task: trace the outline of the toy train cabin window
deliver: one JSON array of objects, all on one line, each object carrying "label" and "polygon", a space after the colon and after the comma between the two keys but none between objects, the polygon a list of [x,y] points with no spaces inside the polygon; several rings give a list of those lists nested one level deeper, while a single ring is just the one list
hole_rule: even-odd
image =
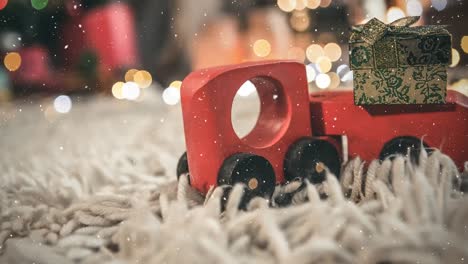
[{"label": "toy train cabin window", "polygon": [[[270,197],[276,185],[297,179],[308,179],[312,184],[324,181],[326,169],[338,177],[344,161],[359,155],[363,160],[383,159],[399,153],[417,157],[420,148],[440,148],[453,159],[460,169],[468,155],[468,98],[457,91],[447,91],[446,104],[354,105],[353,91],[326,91],[309,94],[304,64],[290,61],[263,61],[206,69],[193,72],[183,81],[181,93],[184,127],[187,151],[179,160],[177,174],[189,173],[191,186],[205,194],[211,186],[245,184],[246,196],[257,196]],[[245,136],[241,138],[235,133],[231,120],[232,103],[240,86],[249,80],[256,86],[260,103],[260,112],[254,128]]]}]

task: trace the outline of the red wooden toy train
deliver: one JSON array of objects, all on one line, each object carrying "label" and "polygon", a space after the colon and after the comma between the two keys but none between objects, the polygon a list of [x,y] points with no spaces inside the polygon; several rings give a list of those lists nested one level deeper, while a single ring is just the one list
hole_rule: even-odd
[{"label": "red wooden toy train", "polygon": [[[314,184],[323,181],[326,167],[338,177],[342,163],[351,157],[359,156],[368,161],[377,158],[383,159],[397,153],[406,154],[409,148],[415,157],[422,143],[427,148],[440,148],[454,160],[459,168],[463,168],[463,162],[468,159],[468,98],[460,93],[450,90],[446,99],[447,103],[442,105],[386,105],[354,106],[352,91],[328,91],[309,94],[304,64],[287,61],[263,61],[201,70],[191,73],[183,82],[181,90],[182,107],[187,151],[179,161],[177,175],[190,171],[190,185],[205,194],[211,186],[230,185],[240,182],[245,184],[248,196],[256,195],[270,197],[274,191],[275,185],[298,178],[306,178]],[[255,84],[261,103],[259,118],[253,130],[243,138],[237,137],[231,122],[232,103],[238,89],[247,79]]]}]

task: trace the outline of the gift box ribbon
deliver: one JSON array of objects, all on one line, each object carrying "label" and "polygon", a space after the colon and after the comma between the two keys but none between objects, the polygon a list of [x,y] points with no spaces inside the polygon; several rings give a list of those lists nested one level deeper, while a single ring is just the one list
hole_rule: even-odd
[{"label": "gift box ribbon", "polygon": [[421,27],[413,28],[409,31],[410,26],[417,22],[420,17],[418,16],[409,16],[396,20],[389,24],[385,24],[385,23],[375,18],[373,18],[364,25],[356,26],[352,28],[357,37],[368,43],[372,45],[385,36],[390,33],[394,34],[403,33],[415,33],[426,34],[438,32],[445,29],[445,26],[439,25],[433,25]]}]

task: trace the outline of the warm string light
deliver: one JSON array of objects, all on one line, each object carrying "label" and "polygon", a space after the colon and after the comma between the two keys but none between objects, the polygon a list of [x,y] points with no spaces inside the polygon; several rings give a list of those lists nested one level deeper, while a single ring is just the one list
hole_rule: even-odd
[{"label": "warm string light", "polygon": [[125,75],[125,77],[124,77],[126,82],[129,82],[134,80],[134,76],[138,70],[136,69],[131,69],[127,71]]},{"label": "warm string light", "polygon": [[305,0],[296,0],[295,9],[296,10],[300,11],[306,8],[306,4]]},{"label": "warm string light", "polygon": [[125,74],[125,82],[116,82],[112,87],[112,95],[118,99],[137,100],[141,94],[141,89],[144,89],[148,87],[152,84],[152,76],[148,71],[142,70],[133,69],[129,69]]},{"label": "warm string light", "polygon": [[152,78],[151,74],[147,71],[142,70],[137,72],[136,72],[133,79],[136,84],[138,84],[139,87],[144,89],[145,88],[149,87],[152,83]]},{"label": "warm string light", "polygon": [[291,12],[294,10],[300,11],[306,9],[304,8],[312,9],[310,10],[316,9],[320,7],[325,8],[329,7],[332,2],[332,0],[277,0],[277,4],[280,9],[281,10],[285,12]]},{"label": "warm string light", "polygon": [[310,24],[310,19],[307,11],[302,10],[300,11],[295,11],[293,12],[291,17],[290,18],[290,23],[292,28],[297,31],[300,32],[306,31],[309,28]]},{"label": "warm string light", "polygon": [[320,45],[316,44],[311,44],[313,45],[308,46],[306,50],[306,55],[308,60],[311,62],[315,63],[319,57],[324,56],[325,54],[323,49]]},{"label": "warm string light", "polygon": [[326,74],[329,76],[330,80],[330,84],[328,88],[329,89],[333,89],[337,88],[340,84],[340,78],[337,73],[334,72],[330,72]]},{"label": "warm string light", "polygon": [[320,0],[306,0],[306,7],[310,9],[315,9],[319,7],[321,2]]},{"label": "warm string light", "polygon": [[278,0],[277,3],[278,7],[283,11],[285,12],[289,12],[293,11],[296,7],[296,0]]},{"label": "warm string light", "polygon": [[112,89],[112,93],[115,98],[120,99],[125,99],[123,95],[122,89],[124,84],[124,82],[117,82],[113,85]]},{"label": "warm string light", "polygon": [[182,82],[178,80],[173,81],[169,86],[172,87],[179,89],[181,88]]},{"label": "warm string light", "polygon": [[330,71],[332,67],[332,63],[330,59],[329,58],[325,56],[320,56],[322,57],[317,58],[316,63],[316,65],[318,69],[321,73],[326,73]]},{"label": "warm string light", "polygon": [[263,39],[259,39],[254,42],[253,47],[254,54],[259,57],[265,57],[269,55],[271,51],[271,46],[269,42],[267,40]]},{"label": "warm string light", "polygon": [[165,103],[169,105],[175,105],[179,103],[180,99],[180,89],[182,82],[177,80],[175,81],[174,81],[164,90],[162,94],[162,98]]},{"label": "warm string light", "polygon": [[320,7],[325,8],[329,7],[332,1],[330,0],[321,0],[320,5]]},{"label": "warm string light", "polygon": [[452,68],[457,66],[460,60],[460,56],[459,52],[455,49],[452,48],[452,62],[450,66],[451,68],[452,66]]},{"label": "warm string light", "polygon": [[4,59],[4,64],[5,68],[12,72],[17,70],[20,68],[22,61],[20,54],[16,52],[10,52],[9,54],[8,52]]},{"label": "warm string light", "polygon": [[311,83],[315,81],[315,86],[320,89],[334,89],[339,87],[342,82],[347,82],[352,80],[352,73],[348,65],[344,64],[340,65],[336,68],[336,72],[324,72],[320,69],[318,64],[311,63],[305,66],[306,70],[307,78],[307,82]]},{"label": "warm string light", "polygon": [[461,44],[460,44],[462,49],[464,52],[464,53],[468,54],[468,36],[463,36],[461,40]]},{"label": "warm string light", "polygon": [[342,52],[341,48],[340,47],[337,43],[329,43],[325,45],[323,51],[324,49],[325,56],[326,56],[333,62],[337,61],[341,58]]}]

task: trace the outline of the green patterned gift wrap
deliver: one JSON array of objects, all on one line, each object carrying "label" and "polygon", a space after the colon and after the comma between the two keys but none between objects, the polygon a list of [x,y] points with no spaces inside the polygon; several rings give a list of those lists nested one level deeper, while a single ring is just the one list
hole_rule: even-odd
[{"label": "green patterned gift wrap", "polygon": [[440,104],[445,102],[447,79],[447,68],[451,61],[451,36],[444,26],[433,25],[427,26],[409,27],[419,19],[418,17],[405,17],[388,25],[374,18],[364,25],[354,27],[350,39],[350,64],[354,74],[354,100],[356,105],[383,104]]}]

